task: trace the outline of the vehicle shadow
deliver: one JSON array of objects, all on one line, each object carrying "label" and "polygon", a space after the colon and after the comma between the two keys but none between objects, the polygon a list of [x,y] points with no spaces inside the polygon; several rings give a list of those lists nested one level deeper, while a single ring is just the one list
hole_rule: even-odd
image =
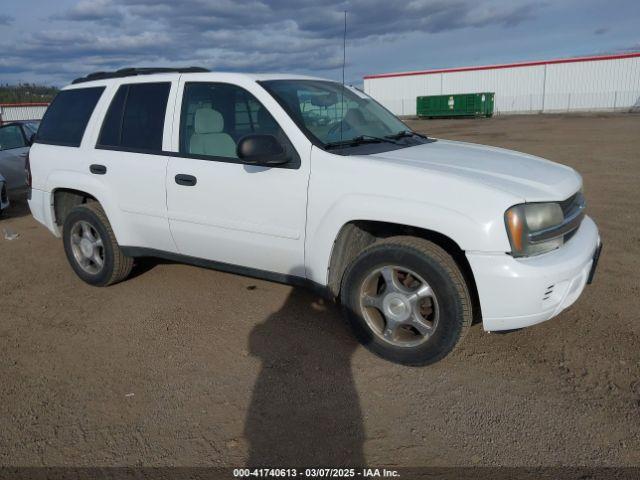
[{"label": "vehicle shadow", "polygon": [[251,331],[249,342],[249,353],[261,359],[262,365],[253,391],[245,425],[245,436],[249,444],[247,465],[251,467],[338,466],[361,466],[365,464],[363,451],[364,427],[360,404],[351,369],[351,357],[357,345],[336,305],[304,290],[296,288],[292,290],[281,309],[271,315]]},{"label": "vehicle shadow", "polygon": [[126,280],[130,280],[142,275],[150,271],[159,265],[175,264],[179,263],[173,261],[156,257],[138,257],[134,259],[134,263],[133,268]]}]

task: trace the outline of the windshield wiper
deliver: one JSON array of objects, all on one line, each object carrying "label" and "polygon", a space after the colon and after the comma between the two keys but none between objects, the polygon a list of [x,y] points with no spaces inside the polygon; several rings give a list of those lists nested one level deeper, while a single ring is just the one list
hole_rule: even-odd
[{"label": "windshield wiper", "polygon": [[424,135],[414,131],[410,130],[403,130],[394,134],[385,136],[385,138],[396,140],[397,140],[404,137],[409,137],[416,136],[427,139],[428,137]]},{"label": "windshield wiper", "polygon": [[397,144],[399,143],[390,138],[386,137],[379,137],[367,135],[361,135],[351,139],[331,142],[325,144],[324,147],[328,149],[341,147],[346,146],[355,146],[367,143],[379,143],[383,142]]}]

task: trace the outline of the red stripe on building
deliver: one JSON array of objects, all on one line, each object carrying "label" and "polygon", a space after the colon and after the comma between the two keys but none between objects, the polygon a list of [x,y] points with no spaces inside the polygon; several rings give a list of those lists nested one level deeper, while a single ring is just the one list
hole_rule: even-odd
[{"label": "red stripe on building", "polygon": [[49,104],[50,103],[46,103],[40,102],[42,103],[0,103],[0,107],[39,107],[48,106]]},{"label": "red stripe on building", "polygon": [[611,55],[595,56],[579,57],[541,61],[535,61],[483,66],[461,67],[457,68],[439,69],[378,74],[366,75],[362,78],[367,79],[397,77],[433,74],[471,71],[500,69],[522,67],[569,63],[596,61],[610,60],[640,57],[640,52]]}]

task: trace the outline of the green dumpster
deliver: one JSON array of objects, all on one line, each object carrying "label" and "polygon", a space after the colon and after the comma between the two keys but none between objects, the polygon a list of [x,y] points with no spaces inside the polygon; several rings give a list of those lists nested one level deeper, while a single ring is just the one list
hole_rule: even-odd
[{"label": "green dumpster", "polygon": [[416,112],[419,117],[456,117],[454,116],[490,117],[493,115],[494,105],[494,92],[484,92],[482,93],[459,94],[445,95],[421,96],[417,97],[417,108]]}]

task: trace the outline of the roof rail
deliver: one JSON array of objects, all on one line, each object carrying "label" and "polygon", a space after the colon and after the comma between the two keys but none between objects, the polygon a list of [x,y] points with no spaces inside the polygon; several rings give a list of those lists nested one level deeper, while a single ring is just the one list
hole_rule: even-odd
[{"label": "roof rail", "polygon": [[125,68],[110,72],[101,71],[88,74],[84,77],[79,77],[72,81],[72,84],[75,84],[98,80],[127,77],[131,76],[155,74],[158,73],[192,73],[207,72],[211,71],[202,67],[193,67],[173,68],[169,67],[157,68],[137,68]]}]

